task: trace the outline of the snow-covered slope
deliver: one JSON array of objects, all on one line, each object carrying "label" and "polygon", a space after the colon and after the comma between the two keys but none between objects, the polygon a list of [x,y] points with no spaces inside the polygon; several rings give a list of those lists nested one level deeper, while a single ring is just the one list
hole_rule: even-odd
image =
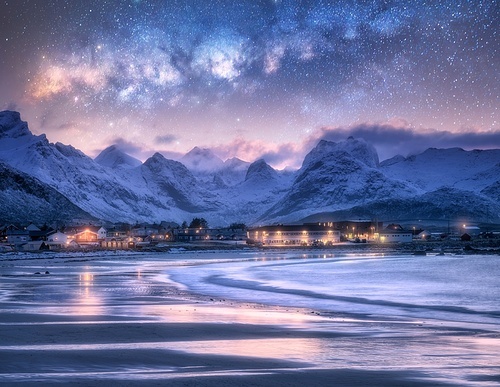
[{"label": "snow-covered slope", "polygon": [[388,178],[378,170],[378,157],[373,147],[362,140],[349,139],[345,141],[337,143],[322,141],[307,155],[290,189],[280,201],[263,215],[263,220],[291,221],[315,213],[320,208],[324,211],[332,211],[379,200],[391,196],[400,198],[414,196],[417,192],[409,186],[405,182]]},{"label": "snow-covered slope", "polygon": [[313,214],[300,220],[302,222],[318,222],[351,219],[375,219],[386,222],[409,222],[424,221],[427,225],[435,223],[441,224],[445,221],[473,219],[477,221],[500,223],[500,201],[493,200],[473,192],[451,188],[440,188],[440,189],[410,198],[389,198],[364,205],[355,206],[347,209]]},{"label": "snow-covered slope", "polygon": [[221,169],[215,172],[214,177],[215,179],[219,179],[222,181],[223,185],[227,187],[236,185],[244,181],[249,167],[250,163],[244,161],[238,158],[234,157],[229,159],[225,161]]},{"label": "snow-covered slope", "polygon": [[150,191],[164,206],[184,211],[190,213],[201,213],[210,211],[216,209],[216,196],[207,190],[204,189],[202,184],[199,184],[194,176],[182,163],[164,158],[161,154],[156,153],[150,158],[140,167],[142,175]]},{"label": "snow-covered slope", "polygon": [[256,222],[264,210],[272,206],[286,194],[291,182],[290,174],[280,172],[275,170],[269,165],[264,160],[260,159],[251,164],[247,169],[244,181],[231,187],[217,191],[224,204],[224,208],[225,218],[233,222],[239,222],[239,218],[245,222],[252,224]]},{"label": "snow-covered slope", "polygon": [[33,222],[44,223],[80,221],[84,222],[96,219],[81,209],[53,188],[37,179],[0,162],[0,224],[13,223],[26,223]]},{"label": "snow-covered slope", "polygon": [[405,158],[401,157],[390,159],[381,163],[380,170],[387,176],[394,179],[405,180],[423,192],[435,190],[441,187],[452,187],[469,191],[478,192],[500,179],[500,150],[480,150],[466,151],[460,148],[441,149],[431,148],[420,154]]},{"label": "snow-covered slope", "polygon": [[[49,143],[45,135],[35,136],[28,130],[25,122],[21,121],[18,112],[1,112],[0,119],[0,159],[17,169],[37,178],[52,187],[88,213],[99,219],[134,222],[167,219],[177,221],[185,220],[185,214],[176,207],[163,205],[156,192],[151,192],[141,173],[140,166],[131,169],[126,173],[101,165],[71,146],[58,143],[54,144]],[[163,199],[169,194],[164,192]]]},{"label": "snow-covered slope", "polygon": [[[122,185],[119,179],[89,157],[71,146],[59,143],[53,144],[49,143],[45,135],[35,136],[28,131],[24,130],[25,123],[21,121],[18,113],[3,114],[0,118],[0,126],[4,128],[0,149],[0,159],[17,169],[37,178],[57,190],[71,201],[87,212],[99,219],[121,219],[132,209],[137,209],[137,203],[139,199],[135,193]],[[6,122],[10,125],[10,130],[5,126]]]}]

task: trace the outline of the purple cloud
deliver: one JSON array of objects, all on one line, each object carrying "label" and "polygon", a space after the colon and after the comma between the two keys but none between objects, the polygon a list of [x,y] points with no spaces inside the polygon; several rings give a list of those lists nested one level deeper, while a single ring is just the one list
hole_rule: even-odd
[{"label": "purple cloud", "polygon": [[156,135],[155,140],[157,143],[166,144],[170,144],[178,140],[179,139],[175,136],[171,134],[166,134],[168,135],[157,136]]},{"label": "purple cloud", "polygon": [[466,150],[479,149],[487,149],[500,148],[500,130],[486,132],[466,131],[454,133],[454,132],[425,129],[416,129],[407,126],[403,123],[399,125],[394,125],[389,123],[381,124],[362,123],[351,127],[338,127],[334,128],[328,127],[324,127],[320,129],[319,136],[315,136],[308,139],[305,145],[311,147],[321,139],[336,142],[344,140],[350,136],[357,138],[362,138],[373,145],[378,151],[380,159],[383,160],[399,154],[406,156],[420,153],[429,148],[446,148],[459,147]]}]

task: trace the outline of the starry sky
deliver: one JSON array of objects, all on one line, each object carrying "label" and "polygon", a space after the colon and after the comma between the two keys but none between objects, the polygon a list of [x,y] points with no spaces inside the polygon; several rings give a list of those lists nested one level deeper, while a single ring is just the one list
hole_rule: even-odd
[{"label": "starry sky", "polygon": [[500,148],[500,129],[498,123],[500,58],[498,52],[499,3],[495,1],[317,0],[218,1],[214,0],[100,0],[0,0],[0,109],[18,110],[34,134],[45,133],[50,141],[70,144],[93,157],[112,143],[143,161],[157,150],[169,158],[177,158],[196,146],[210,148],[223,159],[235,156],[249,162],[261,157],[275,167],[299,167],[303,157],[320,139],[339,141],[351,136],[364,138],[376,147],[382,160],[400,154],[407,156],[430,147]]}]

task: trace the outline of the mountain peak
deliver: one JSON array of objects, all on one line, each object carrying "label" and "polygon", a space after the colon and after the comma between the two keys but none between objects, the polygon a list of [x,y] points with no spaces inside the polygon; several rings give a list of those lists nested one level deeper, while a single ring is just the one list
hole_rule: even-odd
[{"label": "mountain peak", "polygon": [[19,137],[33,135],[30,131],[26,122],[21,120],[20,113],[16,111],[11,111],[8,110],[0,112],[0,138],[5,137],[17,138]]},{"label": "mountain peak", "polygon": [[158,160],[166,160],[166,158],[159,152],[155,152],[151,158],[151,159]]},{"label": "mountain peak", "polygon": [[259,159],[252,163],[248,168],[246,176],[245,181],[258,179],[260,181],[264,181],[275,180],[277,177],[277,172],[269,165],[263,159]]},{"label": "mountain peak", "polygon": [[193,171],[202,172],[212,172],[220,169],[224,166],[224,162],[220,158],[214,154],[212,150],[206,148],[202,148],[195,146],[194,148],[182,157],[180,161],[187,167]]},{"label": "mountain peak", "polygon": [[374,168],[379,167],[379,160],[377,152],[374,147],[363,139],[356,139],[351,136],[346,140],[338,142],[338,143],[325,140],[320,140],[315,148],[308,154],[304,160],[303,166],[328,158],[335,158],[342,155],[346,155],[361,162],[369,167]]},{"label": "mountain peak", "polygon": [[140,161],[120,150],[116,145],[111,145],[102,151],[95,159],[96,162],[101,165],[106,167],[113,168],[121,167],[124,168],[133,168],[138,166],[142,164]]},{"label": "mountain peak", "polygon": [[403,156],[398,154],[398,155],[395,156],[380,163],[381,168],[382,167],[391,165],[396,164],[402,162],[403,162],[407,159]]},{"label": "mountain peak", "polygon": [[164,172],[168,170],[175,170],[179,172],[183,175],[191,174],[184,164],[181,163],[181,162],[165,158],[160,152],[156,152],[142,164],[144,168],[145,167],[149,169],[158,173]]}]

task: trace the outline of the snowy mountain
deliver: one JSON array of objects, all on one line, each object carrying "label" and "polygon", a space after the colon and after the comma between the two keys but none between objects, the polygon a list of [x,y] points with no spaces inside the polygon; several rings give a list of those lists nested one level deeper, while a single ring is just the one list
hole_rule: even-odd
[{"label": "snowy mountain", "polygon": [[[381,163],[377,171],[394,182],[406,185],[403,196],[401,191],[386,192],[388,196],[381,195],[369,196],[372,200],[342,209],[338,208],[304,217],[301,221],[309,222],[320,221],[327,219],[383,219],[387,220],[420,219],[438,220],[455,219],[473,219],[489,222],[500,222],[500,150],[480,150],[466,151],[460,148],[442,149],[430,148],[423,153],[405,158],[399,155]],[[385,190],[377,189],[378,195]],[[350,187],[352,183],[356,179],[350,179]],[[350,202],[356,204],[355,199]],[[370,183],[365,179],[365,183]]]},{"label": "snowy mountain", "polygon": [[225,161],[223,167],[216,171],[214,175],[214,179],[220,179],[224,186],[228,187],[233,186],[244,181],[249,167],[250,163],[241,160],[238,158],[234,157]]},{"label": "snowy mountain", "polygon": [[102,151],[94,160],[96,162],[102,166],[114,169],[119,168],[128,169],[140,166],[142,164],[140,160],[136,159],[122,151],[117,148],[116,145],[112,145]]},{"label": "snowy mountain", "polygon": [[250,224],[256,221],[261,215],[263,210],[272,206],[287,192],[291,183],[291,175],[287,173],[283,173],[275,170],[263,160],[261,159],[249,165],[246,172],[244,180],[233,186],[218,191],[220,196],[226,198],[224,202],[225,212],[225,218],[232,220],[228,223],[235,222],[241,219]]},{"label": "snowy mountain", "polygon": [[199,184],[194,176],[182,163],[164,158],[161,154],[155,153],[152,157],[147,160],[141,167],[142,176],[149,190],[162,204],[166,208],[180,209],[189,213],[202,213],[217,209],[216,202],[216,196],[209,191],[204,189],[203,185]]},{"label": "snowy mountain", "polygon": [[426,192],[438,189],[442,187],[452,187],[477,192],[498,181],[500,176],[500,150],[480,150],[466,151],[460,148],[441,149],[431,148],[418,155],[407,157],[397,156],[381,163],[380,171],[390,178],[404,180],[412,185],[421,192]]},{"label": "snowy mountain", "polygon": [[[6,117],[5,111],[0,117],[0,126],[4,128],[2,141],[0,145],[0,160],[19,170],[36,178],[55,189],[79,207],[93,216],[100,219],[106,219],[121,218],[135,206],[138,201],[137,195],[122,184],[114,175],[109,173],[106,169],[84,154],[71,146],[58,143],[54,144],[49,143],[45,135],[35,136],[28,131],[24,130],[25,123],[21,122],[18,114],[11,114]],[[5,122],[10,123],[11,129],[6,129]]]},{"label": "snowy mountain", "polygon": [[444,221],[473,219],[493,223],[500,223],[500,201],[495,201],[469,191],[456,189],[447,187],[410,198],[389,198],[337,211],[316,213],[299,220],[303,222],[317,222],[330,221],[334,219],[376,219],[388,222],[399,222],[424,220],[426,224],[443,224]]},{"label": "snowy mountain", "polygon": [[344,209],[389,197],[410,197],[416,195],[417,191],[403,181],[388,178],[378,168],[378,156],[374,148],[363,140],[357,140],[350,138],[346,141],[337,143],[322,141],[306,156],[291,187],[283,198],[263,215],[262,220],[269,221],[276,219],[281,222],[289,222],[315,213],[319,207],[324,211],[331,211]]},{"label": "snowy mountain", "polygon": [[106,148],[95,160],[69,145],[49,143],[45,135],[36,136],[32,134],[17,112],[0,111],[0,156],[2,180],[0,186],[0,222],[16,218],[30,220],[40,219],[33,214],[52,219],[59,214],[62,219],[94,218],[103,220],[132,222],[189,221],[194,217],[205,217],[213,227],[242,221],[248,224],[286,222],[327,217],[337,219],[355,218],[406,219],[411,216],[421,219],[467,218],[479,221],[500,221],[500,150],[478,151],[465,151],[461,149],[432,149],[408,158],[398,156],[380,163],[376,150],[364,140],[351,138],[338,142],[321,141],[307,154],[299,171],[277,171],[261,159],[250,164],[235,158],[223,161],[210,150],[196,147],[185,155],[180,162],[167,159],[158,152],[142,163],[113,146]]},{"label": "snowy mountain", "polygon": [[[134,222],[138,220],[145,221],[159,215],[170,216],[176,220],[181,220],[177,209],[159,212],[155,210],[156,198],[143,188],[144,183],[138,185],[128,184],[123,175],[103,166],[71,146],[58,143],[54,144],[50,143],[44,135],[36,136],[29,131],[25,122],[21,121],[19,113],[6,111],[0,113],[0,160],[14,168],[36,178],[56,190],[67,198],[73,203],[97,219],[108,220],[116,220]],[[130,177],[138,174],[129,173]]]},{"label": "snowy mountain", "polygon": [[0,224],[36,222],[40,224],[53,222],[60,223],[76,221],[87,222],[96,219],[78,207],[56,190],[48,185],[35,178],[14,169],[0,162]]}]

